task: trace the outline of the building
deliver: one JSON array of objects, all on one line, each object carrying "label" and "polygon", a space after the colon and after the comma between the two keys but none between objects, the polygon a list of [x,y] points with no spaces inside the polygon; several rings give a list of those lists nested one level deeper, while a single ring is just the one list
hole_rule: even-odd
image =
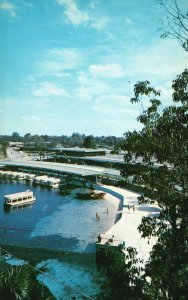
[{"label": "building", "polygon": [[96,149],[78,148],[69,148],[57,147],[52,149],[53,152],[55,150],[58,154],[63,156],[78,157],[85,157],[104,156],[106,155],[106,151],[103,149]]}]

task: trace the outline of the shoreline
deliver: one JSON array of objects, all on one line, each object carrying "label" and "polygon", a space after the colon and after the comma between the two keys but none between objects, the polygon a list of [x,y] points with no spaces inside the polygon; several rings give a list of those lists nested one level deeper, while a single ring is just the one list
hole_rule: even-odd
[{"label": "shoreline", "polygon": [[50,259],[71,260],[75,260],[76,262],[79,257],[79,261],[91,262],[95,261],[95,257],[96,257],[95,253],[66,252],[61,250],[57,250],[44,248],[38,248],[22,246],[2,244],[0,244],[1,254],[2,256],[3,254],[3,250],[7,251],[8,252],[18,258],[23,260],[30,261],[33,265],[37,264],[42,261]]},{"label": "shoreline", "polygon": [[141,233],[137,229],[141,222],[143,217],[154,216],[158,215],[160,210],[157,205],[153,205],[145,204],[139,205],[137,198],[141,193],[131,191],[127,189],[111,186],[102,185],[103,188],[107,188],[110,190],[123,196],[124,200],[123,209],[119,212],[121,215],[120,219],[108,230],[104,233],[107,238],[114,236],[114,240],[118,240],[124,242],[125,242],[125,247],[135,247],[137,251],[140,258],[145,262],[149,259],[149,254],[151,250],[153,245],[156,243],[157,239],[153,237],[148,240],[141,237]]}]

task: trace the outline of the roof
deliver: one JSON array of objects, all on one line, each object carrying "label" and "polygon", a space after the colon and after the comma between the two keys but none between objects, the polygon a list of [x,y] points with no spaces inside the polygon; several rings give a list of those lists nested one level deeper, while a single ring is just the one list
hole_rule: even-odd
[{"label": "roof", "polygon": [[13,194],[5,195],[4,198],[15,199],[20,198],[18,197],[23,197],[27,195],[33,195],[33,192],[29,190],[27,190],[27,191],[15,193]]},{"label": "roof", "polygon": [[103,151],[101,152],[106,152],[106,149],[102,149],[98,148],[100,149],[86,148],[71,148],[57,147],[53,147],[55,148],[51,148],[51,150],[63,151],[67,152],[65,151],[80,152],[86,153],[89,152],[97,153]]},{"label": "roof", "polygon": [[26,161],[28,162],[20,161],[12,161],[10,162],[3,162],[5,165],[10,166],[24,167],[35,168],[41,169],[49,171],[51,170],[60,172],[64,173],[77,175],[85,177],[86,176],[98,175],[103,174],[114,174],[114,171],[117,175],[117,170],[113,170],[106,169],[108,168],[80,165],[72,164],[54,163],[50,162],[46,162]]}]

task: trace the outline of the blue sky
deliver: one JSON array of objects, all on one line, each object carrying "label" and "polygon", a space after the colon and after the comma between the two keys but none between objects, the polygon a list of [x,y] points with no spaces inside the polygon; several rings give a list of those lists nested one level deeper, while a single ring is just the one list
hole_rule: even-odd
[{"label": "blue sky", "polygon": [[[179,46],[176,40],[166,39],[161,39],[158,29],[161,25],[160,21],[164,14],[156,0],[21,0],[23,1],[13,0],[8,1],[0,0],[0,99],[0,134],[11,134],[16,131],[22,135],[27,134],[70,135],[74,132],[83,133],[87,135],[92,134],[96,136],[107,135],[123,136],[124,132],[141,128],[136,119],[141,110],[140,106],[130,104],[130,99],[133,95],[134,84],[139,80],[149,80],[151,84],[162,91],[162,97],[164,104],[168,104],[171,93],[171,81],[184,70],[188,64],[186,52]],[[181,4],[185,6],[188,0],[180,0]]]}]

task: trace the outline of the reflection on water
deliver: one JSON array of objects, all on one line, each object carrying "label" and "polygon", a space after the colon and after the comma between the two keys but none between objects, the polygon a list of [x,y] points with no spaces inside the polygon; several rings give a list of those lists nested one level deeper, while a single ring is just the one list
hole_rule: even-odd
[{"label": "reflection on water", "polygon": [[10,213],[25,209],[31,209],[33,205],[33,203],[29,203],[31,204],[26,204],[11,206],[4,205],[4,210],[6,213]]},{"label": "reflection on water", "polygon": [[[114,223],[115,218],[118,205],[118,199],[116,203],[109,200],[92,200],[84,201],[77,199],[73,196],[62,196],[57,191],[38,186],[33,186],[23,183],[0,181],[0,242],[13,244],[24,245],[35,247],[48,248],[76,252],[94,252],[94,244],[99,233],[107,231]],[[23,191],[24,190],[31,189],[37,199],[35,203],[20,207],[13,207],[8,211],[4,211],[3,200],[4,195]],[[96,220],[96,213],[100,214],[100,220]]]}]

